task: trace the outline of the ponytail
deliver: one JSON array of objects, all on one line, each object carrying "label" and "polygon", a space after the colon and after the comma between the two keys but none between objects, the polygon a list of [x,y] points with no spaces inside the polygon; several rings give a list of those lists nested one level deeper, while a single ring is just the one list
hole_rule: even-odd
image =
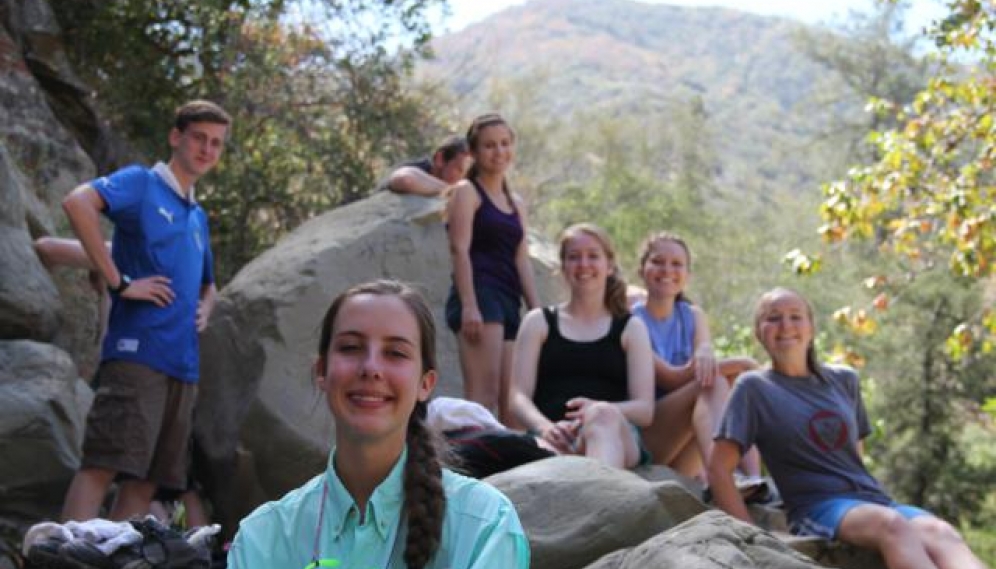
[{"label": "ponytail", "polygon": [[619,275],[619,270],[615,266],[607,278],[604,299],[604,303],[609,312],[616,318],[626,315],[630,312],[627,296],[627,284]]}]

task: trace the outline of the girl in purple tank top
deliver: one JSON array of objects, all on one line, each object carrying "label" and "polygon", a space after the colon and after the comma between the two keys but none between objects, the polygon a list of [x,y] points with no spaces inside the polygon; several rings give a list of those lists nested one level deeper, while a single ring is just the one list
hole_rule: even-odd
[{"label": "girl in purple tank top", "polygon": [[[704,312],[689,302],[683,291],[690,277],[691,255],[686,243],[676,235],[662,232],[650,236],[643,244],[640,259],[640,274],[647,291],[647,298],[634,304],[633,313],[647,325],[654,352],[654,370],[657,398],[653,423],[644,430],[644,438],[655,463],[667,465],[689,476],[705,478],[704,466],[713,446],[712,437],[729,395],[730,385],[741,372],[758,367],[751,358],[732,358],[717,360],[712,350],[708,325]],[[761,473],[756,451],[751,451],[746,457],[743,467],[747,474],[755,476]]]},{"label": "girl in purple tank top", "polygon": [[508,188],[506,173],[514,158],[515,134],[503,118],[496,114],[486,114],[475,119],[468,130],[466,138],[474,163],[465,179],[454,186],[447,205],[447,228],[453,265],[453,282],[446,308],[448,325],[457,334],[465,397],[497,412],[501,422],[509,423],[508,403],[513,342],[519,327],[521,299],[525,299],[528,309],[539,305],[526,240],[526,211],[521,201],[513,197]]}]

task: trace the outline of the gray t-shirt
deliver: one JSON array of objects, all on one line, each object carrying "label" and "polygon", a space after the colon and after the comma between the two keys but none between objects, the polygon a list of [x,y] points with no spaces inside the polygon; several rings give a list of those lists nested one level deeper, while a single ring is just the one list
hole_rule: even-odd
[{"label": "gray t-shirt", "polygon": [[742,451],[755,443],[785,502],[790,522],[814,504],[831,497],[850,497],[886,505],[892,501],[865,467],[858,453],[857,442],[871,432],[859,387],[858,376],[854,370],[843,366],[824,366],[821,370],[827,381],[814,377],[788,377],[770,370],[750,371],[739,377],[732,392],[715,438],[731,440],[739,444]]}]

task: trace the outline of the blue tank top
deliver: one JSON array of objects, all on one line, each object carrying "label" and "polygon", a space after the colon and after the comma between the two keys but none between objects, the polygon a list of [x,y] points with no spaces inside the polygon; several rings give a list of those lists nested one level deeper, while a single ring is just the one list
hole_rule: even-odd
[{"label": "blue tank top", "polygon": [[[633,314],[644,322],[648,330],[654,353],[671,365],[679,366],[687,363],[691,358],[694,352],[695,320],[690,304],[686,301],[677,301],[670,315],[663,319],[656,319],[647,311],[645,303],[641,302],[635,305],[632,310]],[[659,398],[665,395],[666,391],[658,386],[655,394]]]},{"label": "blue tank top", "polygon": [[515,262],[516,251],[524,236],[524,231],[515,204],[511,213],[506,213],[497,207],[477,180],[471,180],[480,198],[480,205],[475,213],[473,221],[473,232],[469,253],[475,287],[484,286],[494,288],[509,295],[516,300],[522,296],[522,288]]}]

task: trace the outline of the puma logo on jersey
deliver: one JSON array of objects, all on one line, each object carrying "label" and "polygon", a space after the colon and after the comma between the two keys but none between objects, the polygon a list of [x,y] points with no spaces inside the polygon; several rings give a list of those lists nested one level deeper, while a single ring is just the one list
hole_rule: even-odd
[{"label": "puma logo on jersey", "polygon": [[169,211],[164,207],[159,207],[158,212],[160,214],[171,224],[173,223],[173,212]]}]

